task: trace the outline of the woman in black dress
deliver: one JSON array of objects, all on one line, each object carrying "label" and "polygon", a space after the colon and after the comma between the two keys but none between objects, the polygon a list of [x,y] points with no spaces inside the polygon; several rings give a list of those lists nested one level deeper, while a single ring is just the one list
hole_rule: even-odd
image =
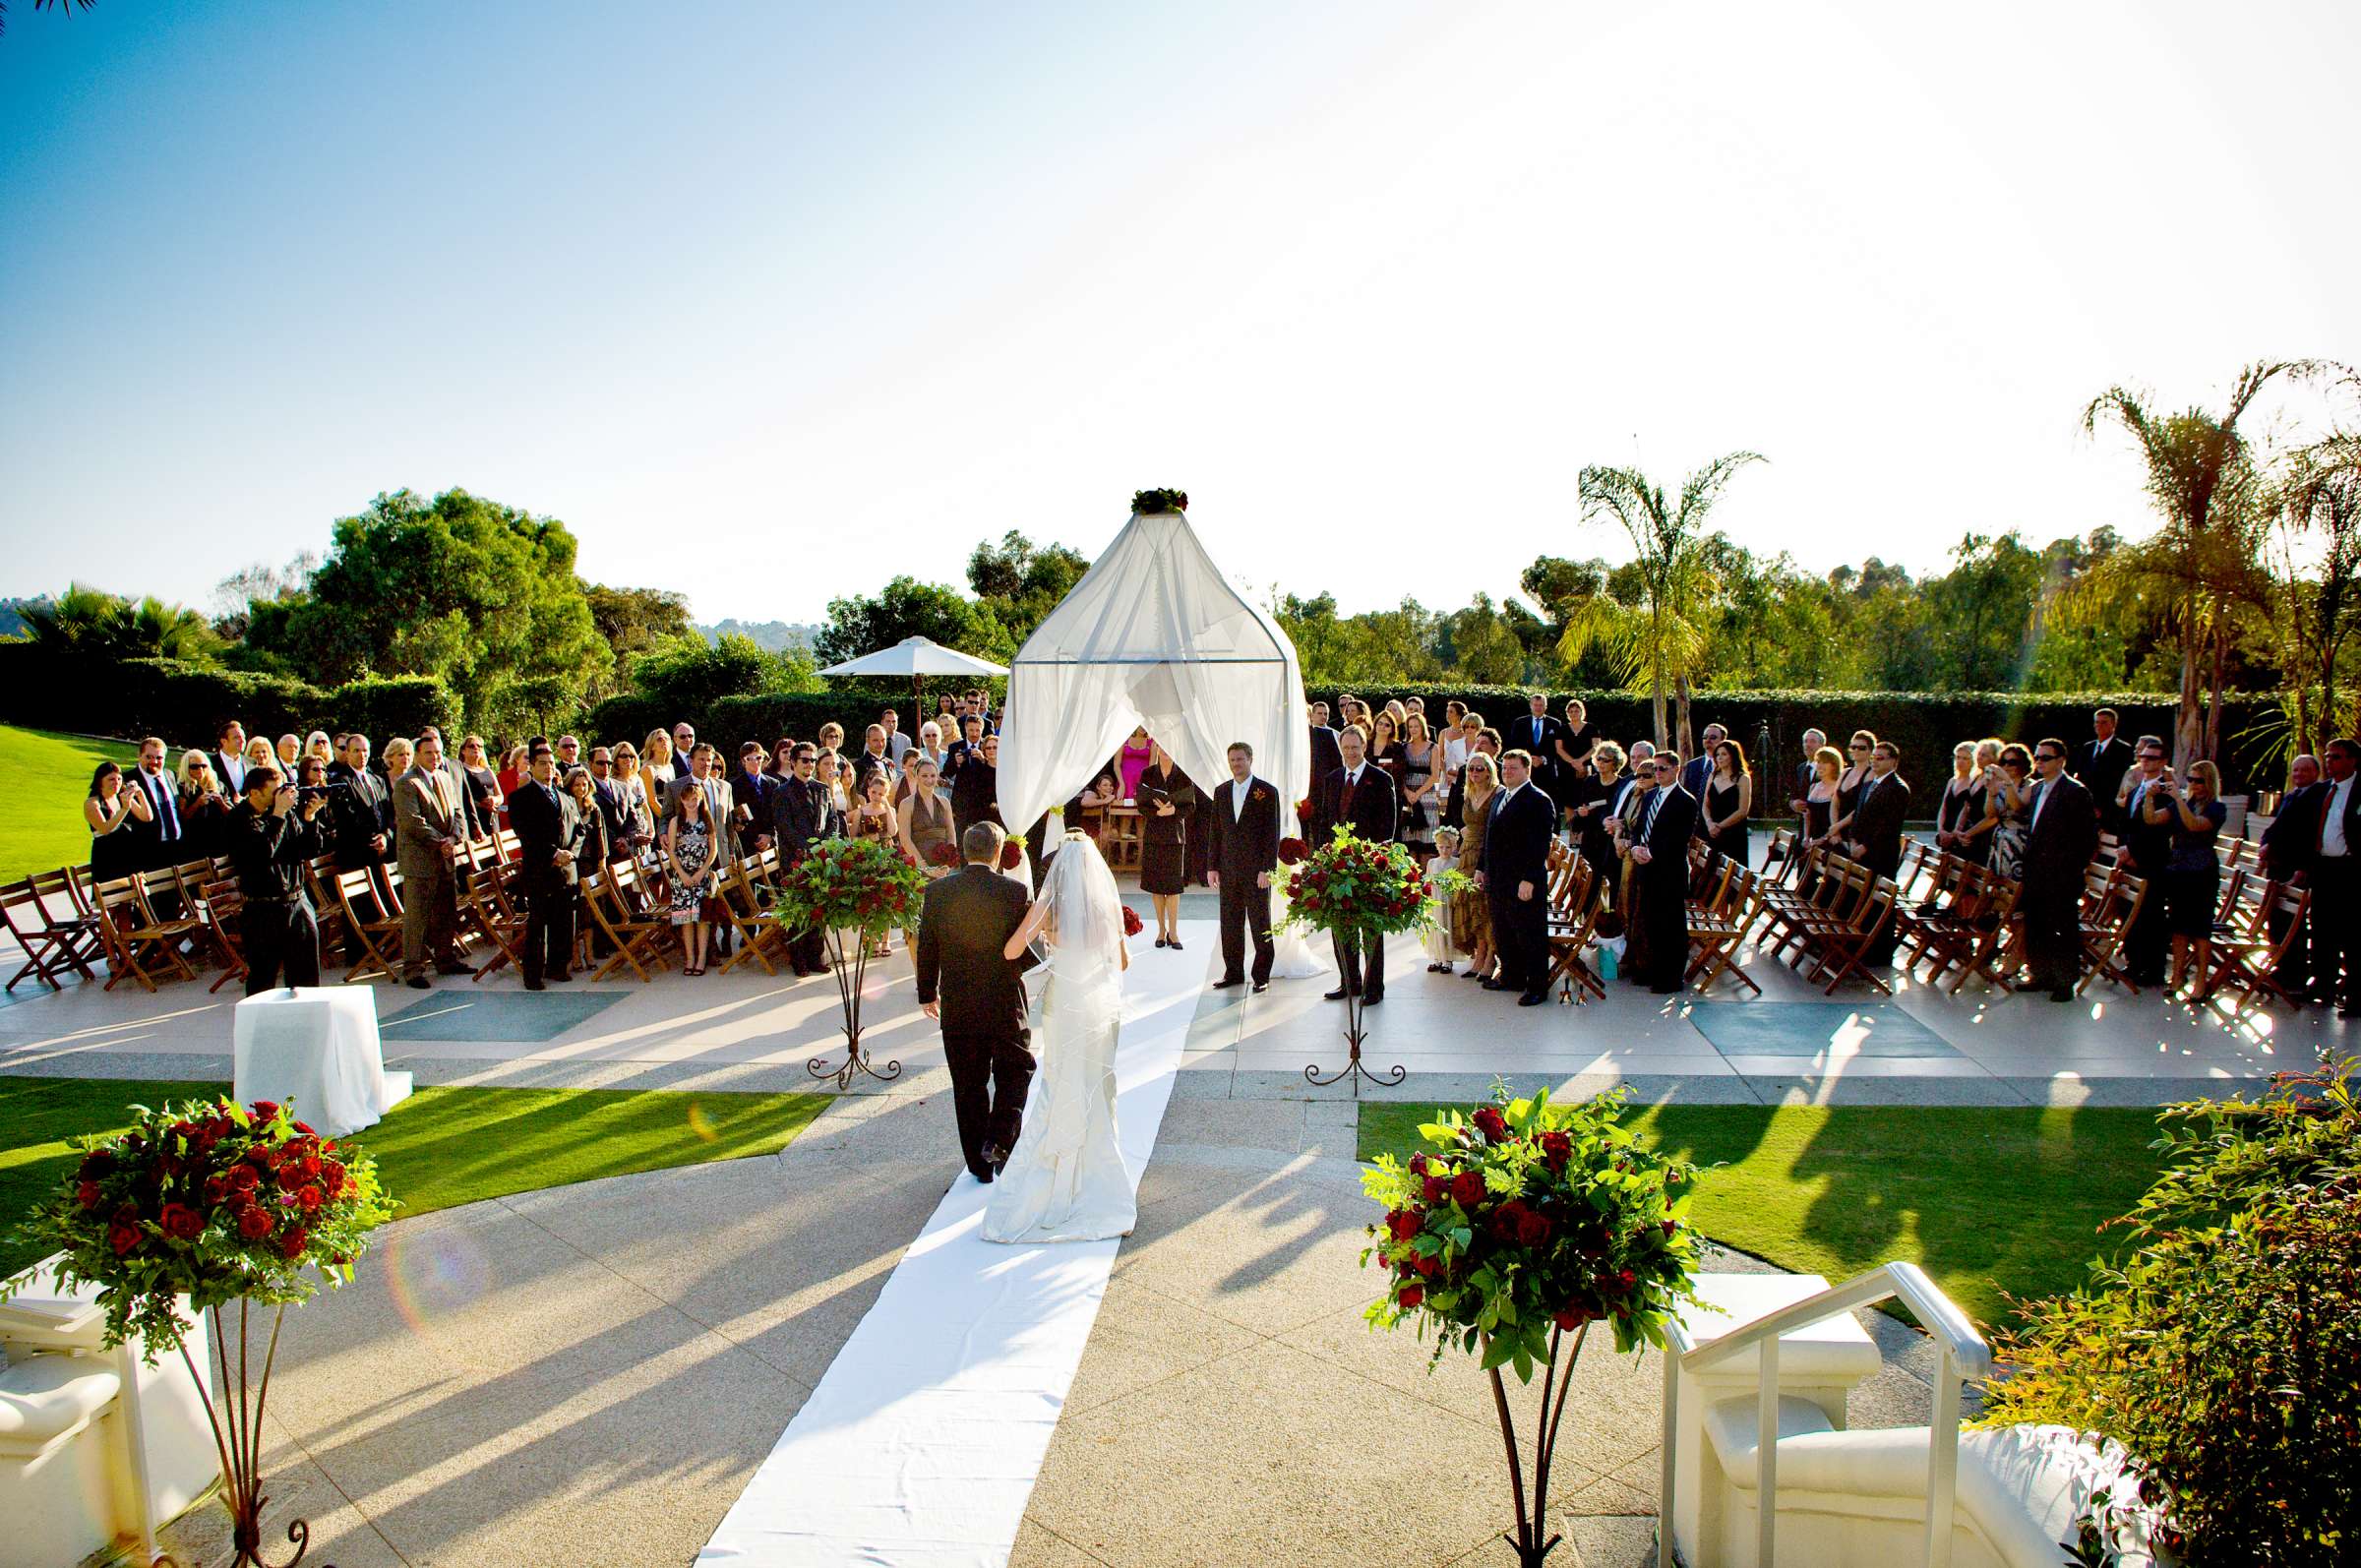
[{"label": "woman in black dress", "polygon": [[1186,882],[1188,824],[1199,800],[1194,786],[1179,770],[1161,745],[1155,745],[1148,767],[1140,775],[1135,798],[1141,816],[1142,838],[1140,888],[1152,897],[1158,925],[1157,946],[1178,949],[1181,946],[1178,934],[1178,898]]},{"label": "woman in black dress", "polygon": [[135,824],[151,822],[153,815],[147,794],[139,788],[126,789],[122,770],[114,761],[103,761],[96,766],[86,800],[85,815],[92,836],[90,863],[93,882],[104,882],[142,870],[143,849]]},{"label": "woman in black dress", "polygon": [[223,852],[225,823],[233,803],[217,783],[210,756],[199,749],[185,752],[178,769],[177,808],[185,850],[184,859],[211,858]]},{"label": "woman in black dress", "polygon": [[1713,771],[1708,776],[1702,809],[1704,836],[1712,849],[1742,867],[1749,865],[1748,817],[1751,808],[1752,782],[1742,748],[1736,741],[1725,739],[1715,747]]}]

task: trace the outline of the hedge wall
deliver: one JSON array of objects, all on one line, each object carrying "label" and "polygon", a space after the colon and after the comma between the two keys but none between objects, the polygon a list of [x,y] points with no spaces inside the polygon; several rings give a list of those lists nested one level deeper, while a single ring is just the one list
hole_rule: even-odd
[{"label": "hedge wall", "polygon": [[[2090,712],[2101,705],[2116,708],[2126,740],[2148,732],[2169,738],[2178,712],[2177,698],[2161,694],[1830,692],[1799,691],[1706,691],[1691,697],[1692,728],[1719,721],[1740,744],[1759,772],[1762,731],[1768,726],[1771,761],[1785,777],[1803,757],[1799,739],[1806,728],[1820,727],[1838,745],[1855,729],[1867,729],[1900,747],[1905,778],[1933,785],[1949,773],[1951,749],[1961,740],[1993,736],[2029,743],[2050,735],[2075,745],[2091,738]],[[1465,701],[1494,727],[1529,712],[1527,688],[1401,685],[1310,688],[1308,697],[1332,703],[1345,690],[1375,705],[1388,697],[1422,695],[1429,712],[1438,715],[1449,698]],[[2235,792],[2252,784],[2277,788],[2283,780],[2262,778],[2261,746],[2238,738],[2259,720],[2279,712],[2275,694],[2235,694],[2225,699],[2221,763],[2226,791]],[[1590,721],[1620,743],[1653,736],[1650,699],[1619,692],[1550,692],[1550,710],[1560,715],[1569,696],[1584,699]]]},{"label": "hedge wall", "polygon": [[252,733],[281,734],[359,729],[381,744],[389,735],[414,735],[427,724],[454,730],[460,720],[460,701],[441,681],[432,677],[368,678],[328,690],[288,677],[231,671],[167,659],[128,660],[93,674],[86,661],[65,667],[30,643],[0,644],[0,720],[39,728],[131,738],[158,734],[175,746],[212,745],[222,722],[235,717]]}]

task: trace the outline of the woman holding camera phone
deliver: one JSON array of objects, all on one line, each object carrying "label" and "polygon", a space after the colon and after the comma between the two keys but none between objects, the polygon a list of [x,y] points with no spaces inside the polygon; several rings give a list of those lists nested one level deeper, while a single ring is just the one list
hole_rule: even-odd
[{"label": "woman holding camera phone", "polygon": [[2219,893],[2220,868],[2215,845],[2227,812],[2219,800],[2219,774],[2213,762],[2202,760],[2188,766],[2184,780],[2168,769],[2146,791],[2141,804],[2142,815],[2149,825],[2163,827],[2169,835],[2169,849],[2160,878],[2171,940],[2172,968],[2165,988],[2168,995],[2195,987],[2188,999],[2203,1002],[2210,994],[2210,938]]}]

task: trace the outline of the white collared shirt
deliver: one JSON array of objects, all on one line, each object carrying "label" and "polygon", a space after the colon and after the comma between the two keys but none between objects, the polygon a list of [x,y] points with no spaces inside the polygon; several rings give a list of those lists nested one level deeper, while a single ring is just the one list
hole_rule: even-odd
[{"label": "white collared shirt", "polygon": [[1241,782],[1234,778],[1232,782],[1234,823],[1242,821],[1242,810],[1252,786],[1251,776],[1246,780]]},{"label": "white collared shirt", "polygon": [[2331,783],[2324,808],[2324,818],[2319,852],[2325,857],[2347,857],[2353,852],[2344,829],[2345,811],[2355,785],[2356,774],[2340,782]]}]

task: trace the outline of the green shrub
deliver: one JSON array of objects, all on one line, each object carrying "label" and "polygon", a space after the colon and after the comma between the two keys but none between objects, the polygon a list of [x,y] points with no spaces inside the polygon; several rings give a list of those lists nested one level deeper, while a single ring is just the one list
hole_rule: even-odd
[{"label": "green shrub", "polygon": [[332,733],[356,730],[369,736],[381,751],[386,740],[394,736],[414,737],[431,724],[449,736],[461,729],[461,699],[440,678],[429,676],[366,677],[340,686],[327,695],[327,705],[335,722],[326,726]]},{"label": "green shrub", "polygon": [[2361,1509],[2361,1114],[2350,1060],[2314,1077],[2285,1079],[2261,1104],[2195,1102],[2166,1109],[2158,1148],[2172,1164],[2123,1222],[2135,1248],[2118,1266],[2097,1265],[2083,1291],[2027,1309],[2027,1326],[2004,1347],[2017,1369],[1987,1397],[1980,1423],[2056,1422],[2121,1442],[2148,1478],[2147,1500],[2161,1512],[2188,1563],[2270,1567],[2351,1560]]}]

